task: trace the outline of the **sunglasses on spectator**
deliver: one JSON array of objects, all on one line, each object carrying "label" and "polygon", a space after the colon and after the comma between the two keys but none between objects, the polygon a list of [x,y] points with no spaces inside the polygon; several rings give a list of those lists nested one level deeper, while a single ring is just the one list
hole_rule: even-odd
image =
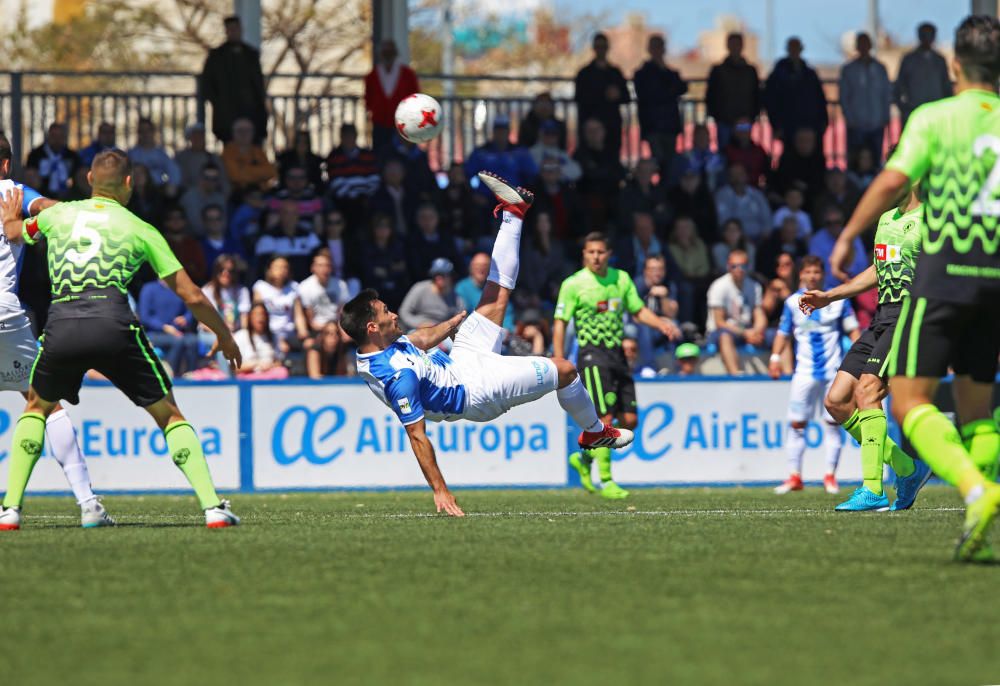
[{"label": "sunglasses on spectator", "polygon": [[747,264],[743,263],[728,264],[728,269],[731,270],[745,271],[747,268]]}]

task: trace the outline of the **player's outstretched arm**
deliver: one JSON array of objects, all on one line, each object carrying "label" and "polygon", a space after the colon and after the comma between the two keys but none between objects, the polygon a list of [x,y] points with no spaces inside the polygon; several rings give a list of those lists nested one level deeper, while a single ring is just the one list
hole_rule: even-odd
[{"label": "player's outstretched arm", "polygon": [[671,320],[659,317],[646,307],[644,306],[637,312],[633,316],[636,321],[657,330],[671,341],[676,341],[680,339],[682,335],[681,331]]},{"label": "player's outstretched arm", "polygon": [[774,340],[772,348],[772,352],[769,359],[769,366],[768,371],[772,379],[779,379],[782,371],[781,366],[782,355],[789,342],[789,337],[782,332],[778,332]]},{"label": "player's outstretched arm", "polygon": [[445,511],[449,515],[458,517],[465,516],[448,488],[438,466],[434,449],[426,433],[426,420],[421,419],[405,427],[410,441],[411,447],[428,484],[432,489],[437,512]]},{"label": "player's outstretched arm", "polygon": [[419,349],[424,350],[428,350],[440,344],[445,338],[452,337],[456,334],[460,325],[466,316],[466,312],[463,310],[448,320],[438,325],[420,328],[413,331],[407,336],[411,343]]},{"label": "player's outstretched arm", "polygon": [[891,208],[898,200],[903,190],[910,187],[910,179],[903,173],[894,169],[884,169],[870,184],[838,238],[830,257],[831,270],[838,279],[847,282],[848,276],[844,269],[850,260],[851,249],[853,242],[866,228],[875,224],[883,212]]},{"label": "player's outstretched arm", "polygon": [[164,277],[163,281],[179,296],[198,321],[205,325],[215,334],[217,339],[209,356],[213,356],[217,351],[221,351],[230,364],[234,372],[242,367],[242,357],[239,349],[228,327],[217,310],[207,298],[199,287],[190,279],[185,270],[182,269]]},{"label": "player's outstretched arm", "polygon": [[807,316],[817,309],[821,309],[836,301],[849,299],[868,291],[877,286],[877,275],[875,266],[871,264],[869,268],[846,283],[841,284],[827,291],[814,290],[808,291],[800,296],[799,309]]}]

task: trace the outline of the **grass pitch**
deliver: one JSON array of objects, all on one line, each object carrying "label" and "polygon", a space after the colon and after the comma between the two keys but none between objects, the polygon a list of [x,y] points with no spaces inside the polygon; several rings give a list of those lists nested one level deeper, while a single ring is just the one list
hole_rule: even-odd
[{"label": "grass pitch", "polygon": [[302,684],[880,684],[983,684],[1000,682],[996,603],[1000,566],[961,566],[949,560],[962,517],[957,496],[944,488],[928,488],[912,513],[853,515],[832,513],[836,500],[813,489],[779,498],[762,489],[644,490],[623,503],[607,503],[577,491],[460,492],[466,520],[427,516],[433,504],[429,492],[236,496],[234,506],[246,525],[234,530],[206,531],[192,497],[112,497],[106,503],[122,525],[114,530],[79,530],[71,501],[28,496],[25,529],[1,535],[4,639],[0,645],[0,675],[9,684],[216,684],[284,686]]}]

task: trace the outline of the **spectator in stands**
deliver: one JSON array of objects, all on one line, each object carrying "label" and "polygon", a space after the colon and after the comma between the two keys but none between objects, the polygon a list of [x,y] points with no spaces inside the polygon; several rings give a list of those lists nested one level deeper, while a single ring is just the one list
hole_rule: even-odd
[{"label": "spectator in stands", "polygon": [[727,373],[731,375],[739,375],[743,372],[738,347],[747,344],[757,347],[765,346],[767,320],[761,305],[763,295],[761,285],[748,276],[749,263],[747,255],[738,250],[730,253],[727,265],[727,273],[714,281],[708,291],[707,301],[709,312],[706,328],[711,342],[717,345]]},{"label": "spectator in stands", "polygon": [[563,149],[558,144],[559,129],[554,121],[549,120],[542,123],[540,127],[540,139],[529,150],[536,166],[540,169],[545,160],[554,160],[559,163],[561,172],[561,180],[568,183],[576,182],[580,178],[582,171],[579,164]]},{"label": "spectator in stands", "polygon": [[674,367],[671,371],[671,375],[684,377],[695,376],[699,374],[698,369],[700,362],[701,349],[696,343],[687,342],[677,346],[674,354],[676,363]]},{"label": "spectator in stands", "polygon": [[371,207],[373,212],[387,215],[392,220],[395,233],[401,237],[407,236],[415,218],[417,199],[413,194],[408,192],[405,185],[405,170],[401,161],[396,159],[390,159],[383,168],[381,181],[371,200]]},{"label": "spectator in stands", "polygon": [[262,192],[258,189],[250,189],[243,196],[241,200],[236,206],[231,215],[229,223],[229,229],[232,236],[245,244],[250,242],[261,233],[264,216],[267,206],[266,200]]},{"label": "spectator in stands", "polygon": [[900,110],[904,127],[911,112],[922,104],[951,96],[953,89],[946,60],[934,47],[936,36],[936,26],[928,22],[922,22],[917,29],[918,46],[904,56],[901,62],[897,79],[894,84],[893,93],[894,100]]},{"label": "spectator in stands", "polygon": [[724,157],[711,149],[711,142],[710,133],[707,126],[703,124],[696,124],[693,129],[691,149],[675,157],[669,175],[668,186],[673,187],[679,183],[682,175],[690,169],[694,169],[702,178],[702,184],[711,194],[724,182],[725,178],[726,165]]},{"label": "spectator in stands", "polygon": [[398,47],[393,39],[383,39],[379,46],[378,62],[365,78],[364,85],[364,100],[371,119],[373,149],[378,151],[389,143],[396,134],[394,116],[398,104],[406,97],[419,91],[419,81],[413,69],[398,60]]},{"label": "spectator in stands", "polygon": [[312,232],[318,234],[322,233],[322,220],[323,202],[316,194],[309,182],[307,170],[303,167],[293,166],[286,171],[287,184],[276,191],[268,200],[269,215],[268,220],[268,229],[273,228],[278,222],[277,213],[282,203],[286,201],[294,201],[298,208],[300,228],[301,233]]},{"label": "spectator in stands", "polygon": [[544,318],[538,309],[532,308],[525,311],[517,322],[512,336],[508,337],[508,351],[504,354],[519,355],[547,356],[551,342],[551,328],[548,321]]},{"label": "spectator in stands", "polygon": [[881,161],[884,131],[889,122],[892,90],[885,66],[871,55],[872,41],[867,33],[861,32],[856,35],[856,46],[858,57],[844,65],[841,70],[839,84],[840,103],[847,129],[847,146],[849,156],[860,147],[868,147],[877,160]]},{"label": "spectator in stands", "polygon": [[371,239],[361,243],[361,279],[363,287],[376,289],[379,293],[380,298],[392,311],[397,311],[409,287],[409,274],[403,242],[395,235],[392,219],[388,216],[376,214],[372,220]]},{"label": "spectator in stands", "polygon": [[235,254],[221,254],[216,257],[212,264],[212,275],[210,280],[202,289],[205,295],[220,313],[230,330],[234,332],[247,328],[251,304],[250,291],[239,281],[243,271],[241,259]]},{"label": "spectator in stands", "polygon": [[213,165],[220,170],[220,189],[228,198],[229,192],[228,180],[222,172],[224,166],[220,157],[206,149],[206,137],[204,124],[196,122],[186,127],[184,132],[187,143],[187,147],[175,154],[174,160],[181,173],[181,186],[185,189],[190,189],[197,185],[202,171],[206,165]]},{"label": "spectator in stands", "polygon": [[343,212],[350,228],[359,230],[365,220],[369,199],[376,193],[380,180],[376,155],[370,150],[360,147],[357,143],[357,130],[354,124],[346,123],[340,127],[340,144],[330,151],[326,161],[327,174],[331,199]]},{"label": "spectator in stands", "polygon": [[583,201],[573,187],[562,180],[562,168],[556,160],[544,160],[542,166],[540,178],[534,185],[536,196],[533,211],[548,212],[551,221],[554,238],[560,241],[572,240],[584,234],[589,224],[585,214]]},{"label": "spectator in stands", "polygon": [[132,165],[132,179],[133,191],[128,203],[127,208],[145,221],[158,227],[163,217],[164,201],[160,192],[151,182],[148,171],[144,165]]},{"label": "spectator in stands", "polygon": [[252,291],[254,303],[261,303],[266,307],[270,322],[270,330],[277,342],[276,347],[282,359],[294,349],[301,349],[308,337],[300,334],[306,333],[304,314],[298,295],[299,283],[291,278],[290,263],[284,256],[275,256],[270,259],[263,279],[254,283]]},{"label": "spectator in stands", "polygon": [[749,240],[756,242],[769,233],[772,225],[770,208],[764,194],[759,190],[748,185],[746,169],[740,164],[732,164],[729,168],[729,184],[716,191],[715,200],[718,219],[723,222],[731,218],[739,219]]},{"label": "spectator in stands", "polygon": [[[782,253],[769,271],[777,273],[774,277],[769,279],[763,289],[761,307],[767,319],[767,339],[772,340],[777,332],[787,299],[799,288],[799,279],[796,263],[804,254],[795,259],[789,253]],[[791,374],[794,369],[794,362],[792,346],[788,346],[781,355],[780,365],[783,374]]]},{"label": "spectator in stands", "polygon": [[249,118],[239,118],[232,125],[232,139],[225,144],[222,155],[223,164],[234,194],[240,195],[253,188],[268,190],[277,183],[277,169],[270,161],[262,147],[254,142],[254,123]]},{"label": "spectator in stands", "polygon": [[781,227],[784,221],[788,216],[794,218],[797,226],[797,237],[808,239],[813,231],[812,223],[810,217],[803,209],[805,201],[804,184],[791,185],[784,193],[784,204],[774,213],[773,224],[775,228]]},{"label": "spectator in stands", "polygon": [[851,216],[860,198],[860,191],[850,183],[844,171],[836,167],[832,167],[826,171],[824,182],[824,188],[814,204],[815,208],[812,215],[814,225],[821,224],[826,208],[833,206],[839,208],[845,216]]},{"label": "spectator in stands", "polygon": [[[328,325],[338,326],[340,310],[351,298],[347,283],[333,275],[333,264],[328,254],[321,250],[313,257],[310,276],[301,282],[299,289],[299,295],[310,336],[313,340],[313,345],[306,349],[306,369],[310,378],[318,379],[323,377],[322,361],[325,353],[320,343],[323,333]],[[335,345],[333,353],[340,347]]]},{"label": "spectator in stands", "polygon": [[445,258],[434,259],[428,274],[430,278],[415,283],[406,295],[398,312],[400,324],[404,331],[414,329],[428,324],[435,325],[448,319],[464,309],[454,290],[454,265]]},{"label": "spectator in stands", "polygon": [[297,129],[294,134],[292,146],[276,156],[276,162],[279,172],[279,181],[282,186],[287,186],[287,175],[290,169],[297,167],[304,169],[309,183],[314,191],[319,192],[324,188],[322,169],[323,159],[312,150],[311,135],[307,129]]},{"label": "spectator in stands", "polygon": [[690,216],[695,222],[699,236],[707,243],[714,242],[717,235],[718,220],[713,196],[703,181],[703,177],[694,166],[689,166],[681,175],[678,184],[670,189],[667,196],[668,206],[676,216]]},{"label": "spectator in stands", "polygon": [[565,243],[553,237],[553,226],[552,215],[547,211],[533,208],[526,231],[522,237],[520,249],[520,269],[518,279],[519,286],[514,292],[514,298],[519,308],[532,307],[542,307],[549,311],[557,299],[559,287],[570,271],[567,267]]},{"label": "spectator in stands", "polygon": [[420,281],[428,272],[432,264],[439,258],[445,258],[454,265],[459,261],[455,241],[452,237],[443,232],[440,226],[440,217],[437,209],[432,203],[423,203],[416,212],[416,230],[407,237],[406,245],[407,259],[412,282]]},{"label": "spectator in stands", "polygon": [[[473,178],[479,171],[489,171],[502,177],[515,186],[527,184],[537,176],[538,168],[528,149],[510,144],[510,120],[504,115],[498,115],[494,118],[491,141],[473,151],[465,163],[466,176]],[[480,185],[480,192],[485,196],[492,198],[492,192],[484,185]]]},{"label": "spectator in stands", "polygon": [[310,378],[322,378],[328,376],[345,376],[355,373],[348,368],[348,347],[352,341],[342,331],[338,323],[330,322],[324,326],[315,339],[312,349],[317,354],[316,371],[318,375]]},{"label": "spectator in stands", "polygon": [[149,118],[140,118],[138,124],[138,144],[128,151],[129,160],[134,164],[143,164],[149,171],[152,184],[162,188],[165,195],[170,198],[176,197],[181,181],[181,176],[179,168],[163,147],[157,144],[157,128]]},{"label": "spectator in stands", "polygon": [[655,234],[655,225],[652,213],[639,210],[629,214],[629,220],[630,232],[621,236],[614,247],[612,257],[614,266],[628,273],[632,278],[637,278],[648,257],[654,255],[661,255],[665,253],[665,248]]},{"label": "spectator in stands", "polygon": [[767,174],[771,171],[771,161],[769,156],[760,145],[751,139],[752,123],[748,118],[740,118],[735,124],[732,137],[729,143],[723,151],[727,166],[736,163],[742,164],[747,171],[750,184],[758,188],[766,187]]},{"label": "spectator in stands", "polygon": [[605,143],[605,126],[596,119],[589,119],[584,122],[582,143],[574,153],[574,157],[580,164],[584,174],[576,186],[582,197],[590,228],[604,230],[610,222],[617,218],[616,204],[621,184],[625,177],[625,171],[619,160],[617,148],[611,153]]},{"label": "spectator in stands", "polygon": [[227,144],[235,134],[234,125],[238,119],[247,118],[253,125],[252,140],[258,144],[266,137],[268,115],[265,102],[266,95],[259,51],[243,41],[242,25],[238,16],[229,16],[224,19],[226,42],[208,52],[200,79],[201,96],[212,104],[212,130],[217,139]]},{"label": "spectator in stands", "polygon": [[[357,273],[356,255],[348,255],[349,250],[343,237],[346,226],[346,220],[342,212],[335,208],[327,211],[323,218],[324,237],[323,246],[328,252],[331,262],[333,276],[340,279],[347,279],[349,271],[352,275]],[[355,250],[356,246],[351,246],[350,250]]]},{"label": "spectator in stands", "polygon": [[311,230],[303,230],[298,202],[293,199],[282,200],[277,212],[278,224],[274,233],[267,233],[258,239],[255,251],[258,258],[266,259],[272,256],[282,256],[287,258],[293,280],[303,279],[309,272],[312,253],[322,245],[317,233]]},{"label": "spectator in stands", "polygon": [[199,338],[195,332],[194,319],[182,300],[160,280],[153,280],[143,285],[138,300],[138,316],[152,344],[163,351],[163,357],[177,377],[187,371],[194,371],[198,365]]},{"label": "spectator in stands", "polygon": [[607,156],[619,160],[621,153],[622,121],[620,106],[629,102],[630,98],[626,81],[620,69],[609,62],[607,58],[610,45],[607,35],[598,32],[593,38],[594,59],[579,71],[575,80],[575,100],[577,105],[578,129],[585,129],[589,120],[597,120],[602,124],[605,133],[602,146]]},{"label": "spectator in stands", "polygon": [[734,251],[739,250],[746,254],[750,265],[755,265],[756,249],[753,243],[749,242],[744,234],[742,226],[738,218],[730,218],[724,222],[721,231],[721,240],[712,246],[712,256],[715,273],[724,274],[727,269],[729,255]]},{"label": "spectator in stands", "polygon": [[850,158],[848,166],[847,177],[851,185],[863,193],[878,174],[880,169],[870,149],[866,147],[859,147]]},{"label": "spectator in stands", "polygon": [[[799,234],[799,223],[794,216],[786,215],[779,226],[772,231],[766,240],[760,243],[757,252],[756,271],[770,278],[776,275],[775,269],[781,255],[786,254],[794,261],[810,253],[807,240]],[[795,272],[794,265],[791,272]]]},{"label": "spectator in stands", "polygon": [[65,125],[55,121],[49,126],[44,143],[31,151],[28,156],[25,167],[37,169],[41,183],[36,189],[45,196],[52,198],[58,198],[67,190],[75,168],[81,163],[77,153],[67,147],[67,130]]},{"label": "spectator in stands", "polygon": [[672,233],[668,243],[669,254],[679,271],[677,299],[679,304],[679,319],[683,322],[692,322],[696,320],[699,310],[703,310],[699,302],[703,296],[711,270],[710,256],[706,245],[697,234],[694,222],[688,217],[680,216],[675,219]]},{"label": "spectator in stands", "polygon": [[805,197],[806,207],[811,209],[824,186],[826,171],[826,164],[823,152],[815,133],[812,129],[804,128],[795,132],[792,146],[784,151],[778,166],[773,174],[770,189],[774,195],[775,204],[780,202],[784,193],[790,188],[802,186]]},{"label": "spectator in stands", "polygon": [[224,255],[233,255],[244,258],[244,250],[242,244],[229,234],[224,210],[221,204],[208,204],[203,208],[199,224],[204,227],[204,234],[201,239],[201,247],[206,264],[214,264],[218,258]]},{"label": "spectator in stands", "polygon": [[462,253],[468,255],[476,250],[485,233],[485,196],[478,194],[471,188],[462,165],[453,163],[448,170],[448,184],[443,193],[442,213],[441,220],[443,229],[459,241]]},{"label": "spectator in stands", "polygon": [[207,265],[200,243],[191,235],[183,208],[176,205],[172,205],[164,211],[162,231],[165,238],[178,260],[195,283],[204,283],[207,276]]},{"label": "spectator in stands", "polygon": [[856,276],[866,269],[871,262],[869,254],[865,249],[860,238],[856,238],[852,245],[853,259],[845,272],[831,270],[829,262],[829,257],[838,237],[843,230],[845,218],[839,209],[830,206],[825,212],[824,223],[821,229],[814,234],[809,244],[809,253],[822,257],[824,261],[825,277],[824,288],[829,289]]},{"label": "spectator in stands", "polygon": [[397,136],[391,140],[389,145],[382,148],[379,153],[379,165],[383,166],[388,159],[395,158],[403,163],[406,174],[406,181],[407,189],[417,198],[424,201],[437,203],[440,191],[436,177],[430,166],[430,161],[427,153],[418,145]]},{"label": "spectator in stands", "polygon": [[554,104],[551,94],[547,91],[538,94],[534,99],[530,110],[520,122],[518,133],[518,145],[529,149],[538,142],[541,126],[547,122],[552,122],[558,130],[557,143],[560,150],[567,150],[566,123],[555,117]]},{"label": "spectator in stands", "polygon": [[206,229],[202,221],[205,208],[211,205],[225,208],[227,204],[227,198],[222,186],[222,170],[209,161],[202,169],[198,178],[197,184],[190,187],[184,192],[179,201],[185,212],[190,227],[193,234],[200,237],[205,235]]},{"label": "spectator in stands", "polygon": [[670,68],[665,61],[666,43],[663,35],[655,34],[648,39],[647,49],[650,57],[633,75],[633,84],[635,88],[641,136],[649,145],[652,155],[657,161],[661,170],[669,170],[676,150],[677,138],[682,129],[682,120],[680,112],[680,99],[688,90],[687,84],[676,71]]},{"label": "spectator in stands", "polygon": [[101,152],[117,147],[116,142],[116,126],[113,122],[103,121],[98,127],[95,139],[91,144],[84,148],[79,153],[81,166],[88,169],[96,155]]},{"label": "spectator in stands", "polygon": [[237,373],[240,378],[275,379],[283,379],[288,377],[288,370],[282,363],[275,336],[272,332],[269,311],[263,303],[257,303],[250,308],[249,325],[235,333],[234,338],[240,350],[243,363]]},{"label": "spectator in stands", "polygon": [[87,177],[90,171],[89,167],[81,164],[74,172],[71,186],[68,191],[63,194],[64,201],[73,201],[84,200],[90,198],[92,189]]},{"label": "spectator in stands", "polygon": [[[667,265],[665,257],[661,254],[649,254],[645,259],[641,269],[641,275],[635,279],[637,292],[647,308],[656,316],[673,320],[677,318],[679,310],[679,303],[671,297],[671,290],[667,281]],[[638,326],[635,333],[639,356],[638,365],[641,369],[655,370],[658,366],[656,362],[657,353],[671,342],[664,335],[651,327]]]},{"label": "spectator in stands", "polygon": [[[455,291],[464,307],[470,311],[478,305],[490,272],[491,262],[491,256],[483,251],[474,255],[469,264],[469,275],[456,284]],[[508,303],[502,325],[508,334],[514,332],[515,325],[513,304]]]},{"label": "spectator in stands", "polygon": [[765,85],[764,102],[775,135],[788,146],[795,132],[804,127],[814,131],[818,139],[822,139],[828,124],[827,101],[822,84],[815,70],[802,59],[803,44],[798,37],[790,37],[786,43],[787,56],[777,62]]},{"label": "spectator in stands", "polygon": [[669,219],[670,209],[667,203],[667,197],[661,184],[653,182],[658,171],[657,162],[654,158],[645,158],[638,161],[630,179],[621,190],[618,202],[618,227],[632,227],[632,214],[638,212],[651,213],[657,228],[661,231],[665,230]]},{"label": "spectator in stands", "polygon": [[709,75],[705,99],[707,111],[716,123],[717,146],[721,150],[727,146],[731,137],[733,127],[739,119],[744,118],[755,121],[761,109],[761,97],[759,79],[756,67],[743,58],[744,41],[742,33],[730,33],[727,37],[727,57],[720,63],[712,67]]}]

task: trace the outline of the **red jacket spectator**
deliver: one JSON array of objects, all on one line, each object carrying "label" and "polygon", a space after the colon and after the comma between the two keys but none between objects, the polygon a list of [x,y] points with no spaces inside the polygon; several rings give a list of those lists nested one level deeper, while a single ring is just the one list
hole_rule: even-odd
[{"label": "red jacket spectator", "polygon": [[397,61],[398,51],[395,42],[391,40],[386,40],[381,43],[379,51],[379,61],[365,79],[365,91],[364,95],[366,107],[370,114],[373,127],[373,149],[377,151],[390,141],[395,131],[394,116],[396,108],[401,100],[410,95],[419,91],[419,81],[413,69]]},{"label": "red jacket spectator", "polygon": [[766,178],[771,168],[771,162],[768,155],[762,147],[751,139],[752,123],[745,118],[738,121],[734,127],[731,141],[724,149],[727,167],[735,163],[742,164],[747,171],[751,184],[759,188],[766,186]]}]

